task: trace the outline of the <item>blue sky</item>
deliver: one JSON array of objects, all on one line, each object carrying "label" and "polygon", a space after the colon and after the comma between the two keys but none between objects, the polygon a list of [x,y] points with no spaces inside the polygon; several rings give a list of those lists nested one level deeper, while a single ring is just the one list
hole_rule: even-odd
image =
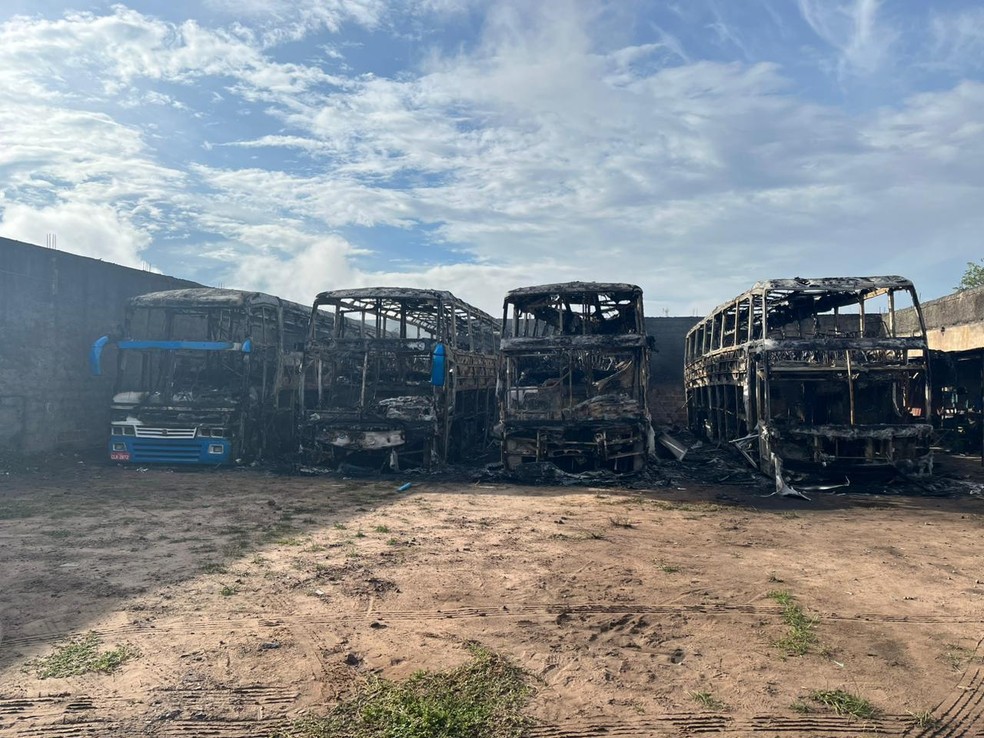
[{"label": "blue sky", "polygon": [[577,279],[632,281],[644,287],[649,314],[701,314],[762,278],[900,273],[914,279],[924,301],[951,291],[968,263],[984,257],[984,7],[970,0],[709,0],[584,2],[509,0],[220,0],[112,3],[7,0],[0,11],[0,235],[40,244],[53,232],[60,249],[230,287],[261,289],[305,303],[325,289],[379,284],[444,287],[494,313],[512,287]]}]

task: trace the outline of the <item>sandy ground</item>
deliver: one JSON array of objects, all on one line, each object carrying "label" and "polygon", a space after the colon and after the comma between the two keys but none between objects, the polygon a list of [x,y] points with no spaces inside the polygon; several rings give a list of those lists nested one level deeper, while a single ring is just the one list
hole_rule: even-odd
[{"label": "sandy ground", "polygon": [[[478,641],[523,665],[534,677],[534,736],[671,736],[707,733],[734,736],[984,735],[984,569],[981,555],[984,503],[980,497],[912,497],[828,494],[808,501],[761,497],[755,489],[687,484],[648,490],[527,487],[421,481],[404,493],[394,491],[402,480],[364,481],[317,477],[280,477],[255,471],[185,472],[76,465],[69,469],[0,475],[0,736],[264,736],[291,717],[323,711],[372,672],[399,679],[418,669],[443,669],[466,661],[465,641]],[[112,674],[38,680],[26,662],[91,631],[108,647],[127,642],[142,654]],[[773,644],[787,632],[773,590],[787,590],[817,622],[818,645],[805,656],[786,656]],[[804,714],[791,707],[817,689],[842,689],[865,696],[881,713],[864,722],[818,709]],[[930,711],[940,720],[934,727],[917,727],[914,715]],[[710,708],[696,702],[694,692],[714,697]]]}]

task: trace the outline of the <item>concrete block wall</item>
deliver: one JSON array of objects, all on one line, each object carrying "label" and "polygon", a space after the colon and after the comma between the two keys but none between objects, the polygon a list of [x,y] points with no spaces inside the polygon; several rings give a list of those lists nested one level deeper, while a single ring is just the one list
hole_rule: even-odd
[{"label": "concrete block wall", "polygon": [[[980,349],[984,348],[984,286],[954,293],[921,304],[927,331],[927,337],[930,349],[935,351],[956,352]],[[897,324],[899,331],[908,334],[915,333],[918,327],[914,310],[899,311]]]},{"label": "concrete block wall", "polygon": [[685,338],[687,333],[702,318],[694,317],[646,317],[646,332],[655,339],[656,350],[652,355],[650,365],[650,383],[649,402],[651,414],[656,425],[674,425],[685,426],[687,422],[683,374]]},{"label": "concrete block wall", "polygon": [[0,237],[0,456],[70,450],[87,451],[99,447],[105,438],[113,379],[112,366],[100,379],[89,375],[88,354],[92,341],[122,324],[124,303],[132,296],[154,291],[199,286],[194,282],[124,267]]}]

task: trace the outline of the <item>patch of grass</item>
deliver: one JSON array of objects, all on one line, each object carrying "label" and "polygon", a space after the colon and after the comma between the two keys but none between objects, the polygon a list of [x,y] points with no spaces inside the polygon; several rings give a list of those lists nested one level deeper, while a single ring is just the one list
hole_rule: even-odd
[{"label": "patch of grass", "polygon": [[53,654],[30,661],[27,665],[35,670],[39,679],[72,677],[88,673],[111,673],[127,661],[140,656],[140,652],[128,644],[118,644],[115,649],[100,651],[100,638],[94,633],[90,633],[85,636],[60,647]]},{"label": "patch of grass", "polygon": [[805,655],[817,641],[815,630],[817,619],[806,615],[803,610],[788,591],[782,590],[774,590],[767,595],[782,607],[781,617],[783,621],[789,628],[787,635],[776,641],[774,645],[788,655],[793,656]]},{"label": "patch of grass", "polygon": [[400,541],[396,538],[395,537],[391,537],[386,541],[387,545],[394,546],[399,545]]},{"label": "patch of grass", "polygon": [[970,660],[974,652],[970,649],[951,643],[946,645],[944,653],[941,655],[941,659],[951,667],[955,671],[962,671],[965,666]]},{"label": "patch of grass", "polygon": [[910,714],[914,720],[915,726],[922,728],[929,728],[937,726],[941,721],[933,715],[932,711],[928,710],[914,713],[910,712]]},{"label": "patch of grass", "polygon": [[200,570],[207,574],[223,574],[227,573],[227,569],[224,564],[217,562],[206,562],[200,566]]},{"label": "patch of grass", "polygon": [[384,534],[390,532],[389,526],[384,525],[377,525],[374,529],[375,532]]},{"label": "patch of grass", "polygon": [[839,715],[849,715],[863,719],[875,717],[879,712],[868,700],[858,695],[840,689],[836,690],[815,690],[810,693],[810,699],[829,708]]},{"label": "patch of grass", "polygon": [[339,522],[335,522],[337,523],[334,523],[333,528],[337,530],[346,530],[347,526],[344,524]]},{"label": "patch of grass", "polygon": [[814,712],[814,708],[801,700],[797,700],[790,704],[790,709],[796,712],[803,714],[808,714]]},{"label": "patch of grass", "polygon": [[356,538],[365,538],[366,536],[367,535],[363,532],[364,531],[358,530],[354,536]]},{"label": "patch of grass", "polygon": [[725,704],[713,696],[710,692],[702,691],[692,691],[690,694],[693,699],[704,708],[712,710],[721,710],[725,709]]},{"label": "patch of grass", "polygon": [[403,682],[393,682],[371,675],[361,690],[350,699],[339,704],[324,718],[301,719],[276,735],[281,738],[520,738],[533,723],[523,712],[532,694],[525,672],[502,657],[480,646],[473,644],[468,646],[472,659],[458,668],[445,672],[418,671]]},{"label": "patch of grass", "polygon": [[680,568],[675,566],[667,565],[661,565],[659,569],[665,573],[670,573],[670,574],[679,572]]},{"label": "patch of grass", "polygon": [[610,522],[613,527],[628,529],[634,528],[635,524],[629,519],[625,517],[611,517]]},{"label": "patch of grass", "polygon": [[220,591],[220,595],[227,597],[235,595],[239,591],[235,588],[227,585],[224,585]]}]

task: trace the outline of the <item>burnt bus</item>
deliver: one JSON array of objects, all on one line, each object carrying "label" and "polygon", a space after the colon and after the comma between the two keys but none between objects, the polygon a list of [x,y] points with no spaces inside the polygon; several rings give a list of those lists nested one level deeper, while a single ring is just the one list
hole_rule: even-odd
[{"label": "burnt bus", "polygon": [[327,336],[312,329],[304,349],[300,433],[304,461],[336,467],[343,462],[382,470],[409,467],[429,468],[458,460],[487,442],[494,421],[495,363],[499,341],[498,324],[491,316],[442,290],[382,287],[331,291],[319,294],[314,302],[313,317],[326,312],[333,317],[333,332]]},{"label": "burnt bus", "polygon": [[102,352],[115,346],[115,372],[108,445],[109,460],[128,463],[217,464],[291,453],[296,445],[294,434],[301,348],[308,329],[309,309],[263,293],[211,288],[192,288],[151,293],[132,298],[127,304],[122,336],[103,336],[94,343],[89,356],[93,375],[102,375]]},{"label": "burnt bus", "polygon": [[[815,474],[872,471],[925,475],[932,472],[930,384],[926,333],[915,288],[909,280],[896,276],[768,280],[756,284],[749,290],[715,309],[687,334],[685,352],[685,379],[690,425],[697,434],[717,442],[732,442],[752,464],[771,476],[785,469]],[[897,325],[896,310],[911,308],[916,316],[915,329],[904,335]]]},{"label": "burnt bus", "polygon": [[502,438],[502,461],[507,470],[514,471],[527,462],[550,461],[569,473],[604,469],[616,472],[636,472],[643,468],[652,449],[653,435],[647,399],[650,341],[645,332],[642,289],[632,284],[571,282],[523,288],[510,291],[504,301],[502,346],[500,350],[499,385],[500,430]]}]

